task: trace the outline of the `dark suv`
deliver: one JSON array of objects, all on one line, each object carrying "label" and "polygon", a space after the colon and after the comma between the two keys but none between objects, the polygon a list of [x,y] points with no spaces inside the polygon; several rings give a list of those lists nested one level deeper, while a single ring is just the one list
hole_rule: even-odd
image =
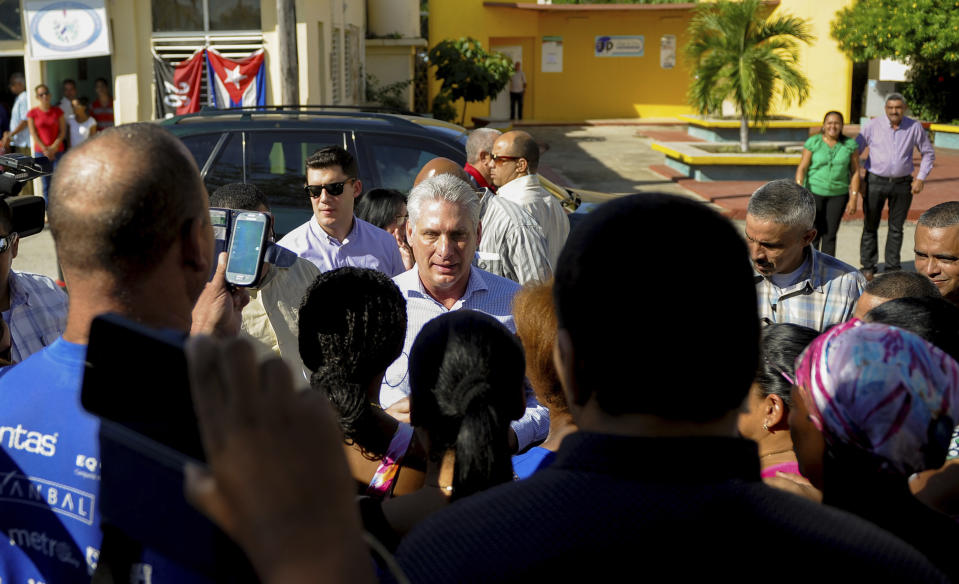
[{"label": "dark suv", "polygon": [[277,235],[283,234],[309,219],[312,212],[309,200],[302,190],[305,176],[304,160],[318,148],[334,144],[343,146],[356,157],[364,191],[377,187],[386,187],[408,192],[419,169],[430,159],[440,156],[464,165],[467,134],[463,128],[430,118],[365,111],[356,108],[302,107],[293,108],[276,106],[257,109],[213,110],[171,118],[160,123],[181,139],[194,156],[209,192],[227,183],[246,182],[256,184],[266,193],[275,217]]}]

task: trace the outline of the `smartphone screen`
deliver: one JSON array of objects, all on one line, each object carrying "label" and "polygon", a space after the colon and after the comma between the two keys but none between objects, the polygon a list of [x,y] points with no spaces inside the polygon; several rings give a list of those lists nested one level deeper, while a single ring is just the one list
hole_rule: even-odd
[{"label": "smartphone screen", "polygon": [[230,245],[226,277],[227,281],[236,285],[245,286],[255,285],[258,280],[262,261],[263,249],[269,224],[267,216],[263,213],[257,212],[244,212],[237,214],[233,229]]}]

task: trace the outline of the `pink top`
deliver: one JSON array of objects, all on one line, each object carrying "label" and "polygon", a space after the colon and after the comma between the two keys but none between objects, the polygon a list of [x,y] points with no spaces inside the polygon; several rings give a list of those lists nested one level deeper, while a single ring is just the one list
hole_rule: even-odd
[{"label": "pink top", "polygon": [[766,478],[775,477],[777,472],[781,471],[782,472],[802,476],[799,469],[798,463],[794,462],[785,462],[772,465],[761,470],[761,477]]}]

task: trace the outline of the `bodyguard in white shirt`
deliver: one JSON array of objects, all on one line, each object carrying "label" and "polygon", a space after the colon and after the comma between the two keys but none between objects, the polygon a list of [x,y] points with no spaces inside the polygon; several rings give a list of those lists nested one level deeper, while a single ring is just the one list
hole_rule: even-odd
[{"label": "bodyguard in white shirt", "polygon": [[529,213],[541,227],[546,238],[551,265],[555,266],[570,229],[570,224],[565,212],[557,199],[542,187],[536,173],[539,163],[539,146],[528,133],[521,131],[510,131],[500,136],[494,143],[488,165],[493,183],[498,187],[497,195],[518,205]]}]

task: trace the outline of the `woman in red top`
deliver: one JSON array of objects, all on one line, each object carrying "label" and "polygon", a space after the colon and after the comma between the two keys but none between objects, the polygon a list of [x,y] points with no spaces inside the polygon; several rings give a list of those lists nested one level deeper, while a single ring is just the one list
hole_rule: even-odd
[{"label": "woman in red top", "polygon": [[[67,124],[63,112],[59,107],[51,105],[51,94],[49,88],[43,84],[36,86],[35,93],[40,105],[28,111],[27,116],[29,130],[33,140],[35,155],[44,155],[55,164],[64,149],[64,142],[67,130]],[[43,186],[44,197],[48,199],[50,182],[50,175],[41,178]]]},{"label": "woman in red top", "polygon": [[97,99],[91,104],[90,113],[97,122],[97,130],[101,131],[107,128],[114,126],[114,116],[113,99],[110,94],[109,89],[109,84],[105,78],[98,78],[95,82],[95,90],[97,94]]}]

